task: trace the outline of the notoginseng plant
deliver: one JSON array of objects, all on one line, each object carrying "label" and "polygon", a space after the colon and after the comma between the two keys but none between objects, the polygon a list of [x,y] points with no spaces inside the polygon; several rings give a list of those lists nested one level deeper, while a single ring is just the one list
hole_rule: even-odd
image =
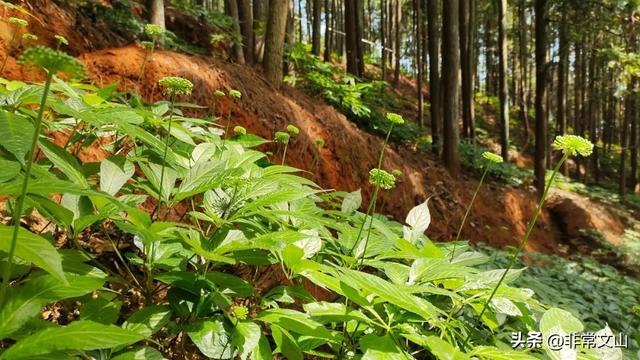
[{"label": "notoginseng plant", "polygon": [[[526,245],[545,203],[549,190],[563,163],[571,156],[581,156],[585,157],[590,156],[593,150],[593,145],[590,141],[575,135],[565,135],[563,136],[557,136],[552,146],[556,150],[561,151],[563,155],[556,165],[544,189],[532,218],[529,223],[524,236],[508,262],[505,269],[491,293],[485,302],[476,320],[476,324],[480,321],[507,275],[518,259],[519,255]],[[463,347],[466,347],[471,335],[470,331],[463,343]]]},{"label": "notoginseng plant", "polygon": [[3,303],[8,288],[19,232],[21,228],[20,221],[26,196],[32,168],[39,139],[42,122],[50,87],[53,77],[57,73],[62,73],[72,77],[81,77],[85,75],[85,69],[83,65],[67,54],[44,47],[39,46],[27,49],[19,59],[19,63],[44,70],[46,74],[46,78],[38,111],[34,122],[31,143],[30,147],[25,159],[18,159],[24,166],[24,178],[22,182],[20,193],[15,202],[14,210],[12,219],[13,223],[13,230],[9,248],[7,262],[2,275],[2,284],[0,287],[0,308]]},{"label": "notoginseng plant", "polygon": [[143,41],[139,44],[145,49],[145,55],[138,78],[139,81],[144,74],[145,69],[148,62],[152,57],[157,43],[162,37],[165,33],[165,30],[161,26],[154,24],[147,24],[144,28],[144,34],[152,40],[150,41]]},{"label": "notoginseng plant", "polygon": [[503,162],[503,158],[500,156],[490,152],[485,152],[481,155],[486,161],[486,165],[480,180],[477,186],[470,202],[466,210],[458,229],[454,243],[451,253],[451,261],[453,261],[455,254],[457,242],[460,240],[461,233],[466,222],[468,216],[476,198],[478,193],[484,182],[485,178],[493,164],[499,164]]},{"label": "notoginseng plant", "polygon": [[59,50],[62,45],[68,46],[69,44],[68,40],[63,36],[57,34],[53,36],[56,41],[56,50]]},{"label": "notoginseng plant", "polygon": [[[362,262],[364,258],[369,238],[373,224],[373,216],[380,188],[387,190],[392,189],[395,185],[395,176],[381,169],[386,148],[392,131],[395,125],[400,125],[404,123],[404,119],[401,115],[393,113],[389,113],[385,116],[390,123],[390,125],[380,151],[377,167],[370,171],[369,181],[375,188],[362,224],[361,225],[350,252],[351,255],[359,247],[356,257],[356,260],[353,265],[357,264],[360,257],[363,257],[359,260]],[[366,238],[364,242],[364,246],[361,246],[361,236],[368,219],[371,214],[371,219]]]},{"label": "notoginseng plant", "polygon": [[9,54],[12,50],[18,33],[21,28],[28,26],[28,22],[23,19],[13,17],[9,17],[9,22],[12,26],[12,31],[10,40],[7,47],[7,52],[2,64],[0,67],[0,75],[3,71],[8,61]]},{"label": "notoginseng plant", "polygon": [[[233,107],[229,106],[227,114],[226,123],[222,141],[222,147],[224,150],[225,143],[228,136],[229,127],[231,123],[231,116],[232,108]],[[229,91],[229,95],[234,103],[242,97],[242,95],[240,91],[233,89]],[[215,92],[213,96],[220,97],[216,90],[216,94]],[[225,94],[221,92],[223,96]]]}]

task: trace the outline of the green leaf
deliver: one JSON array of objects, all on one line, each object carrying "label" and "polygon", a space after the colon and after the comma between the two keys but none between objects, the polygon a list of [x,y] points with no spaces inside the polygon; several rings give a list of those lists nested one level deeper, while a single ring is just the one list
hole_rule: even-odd
[{"label": "green leaf", "polygon": [[431,220],[430,212],[428,206],[428,198],[425,202],[411,209],[408,214],[405,221],[410,227],[404,227],[404,238],[412,243],[415,243],[419,237],[419,236],[423,234],[430,224]]},{"label": "green leaf", "polygon": [[544,334],[550,334],[551,329],[557,328],[561,329],[567,333],[580,333],[584,328],[583,324],[574,316],[568,311],[557,308],[551,308],[545,312],[540,320],[540,331]]},{"label": "green leaf", "polygon": [[[24,260],[30,262],[58,278],[61,281],[66,282],[65,276],[62,267],[62,261],[55,247],[46,239],[27,230],[20,228],[18,232],[17,241],[15,249],[15,255]],[[0,225],[0,251],[9,252],[12,235],[14,230],[12,226]]]},{"label": "green leaf", "polygon": [[133,331],[123,329],[112,325],[105,325],[87,320],[78,320],[66,326],[50,328],[36,332],[36,333],[21,340],[16,343],[0,355],[0,359],[28,359],[38,355],[42,355],[65,350],[72,350],[81,351],[112,348],[113,347],[131,344],[143,339],[145,337]]},{"label": "green leaf", "polygon": [[113,156],[102,161],[100,165],[100,189],[105,192],[113,196],[117,193],[120,189],[133,175],[135,171],[135,166],[123,156]]},{"label": "green leaf", "polygon": [[40,148],[45,154],[47,159],[51,161],[68,179],[82,188],[85,189],[89,187],[89,185],[82,171],[82,167],[77,160],[72,154],[61,147],[43,138],[40,142]]},{"label": "green leaf", "polygon": [[308,303],[303,305],[305,312],[315,319],[324,323],[331,322],[338,322],[350,320],[353,320],[365,323],[372,322],[369,318],[361,312],[353,309],[341,303],[323,302],[314,302],[312,303]]},{"label": "green leaf", "polygon": [[473,349],[469,355],[479,357],[484,359],[499,360],[534,360],[538,359],[538,358],[523,352],[509,349],[500,349],[495,347],[485,346],[478,346]]},{"label": "green leaf", "polygon": [[113,324],[118,318],[122,302],[115,299],[115,294],[102,294],[84,303],[80,310],[80,318],[84,320],[89,320],[104,324]]},{"label": "green leaf", "polygon": [[16,177],[20,173],[21,167],[20,163],[15,161],[11,161],[6,159],[0,159],[0,169],[3,169],[0,173],[0,183],[8,181]]},{"label": "green leaf", "polygon": [[189,326],[186,332],[189,337],[198,348],[202,354],[208,357],[218,359],[229,359],[233,357],[234,351],[231,341],[231,335],[221,318],[214,318],[210,320],[201,320],[196,323]]},{"label": "green leaf", "polygon": [[172,312],[169,306],[161,305],[154,305],[145,307],[131,315],[125,322],[122,327],[140,334],[145,337],[150,337],[158,331],[169,322]]},{"label": "green leaf", "polygon": [[468,360],[469,357],[453,346],[436,336],[429,336],[426,340],[427,345],[432,354],[436,356],[437,359],[444,360]]},{"label": "green leaf", "polygon": [[339,343],[342,337],[337,333],[333,333],[326,328],[321,324],[313,320],[307,314],[294,310],[281,308],[279,309],[264,310],[257,318],[257,319],[273,325],[277,325],[292,332],[299,334],[323,339],[330,342]]},{"label": "green leaf", "polygon": [[0,113],[0,145],[16,157],[16,158],[20,163],[24,163],[25,157],[31,150],[32,137],[35,130],[34,126],[25,117],[3,110]]},{"label": "green leaf", "polygon": [[259,342],[262,336],[261,329],[259,325],[251,321],[241,321],[237,323],[232,336],[233,345],[238,348],[240,358],[243,360],[247,358],[252,353],[257,350],[259,351]]},{"label": "green leaf", "polygon": [[358,191],[351,192],[346,195],[343,200],[341,206],[341,212],[349,214],[359,209],[361,205],[362,201],[361,189],[356,190]]},{"label": "green leaf", "polygon": [[71,273],[66,273],[68,284],[64,284],[55,277],[51,275],[45,274],[30,277],[23,285],[11,288],[9,290],[6,303],[0,311],[0,339],[6,338],[19,329],[28,321],[36,317],[45,305],[57,301],[69,298],[78,297],[100,288],[104,284],[104,279],[100,277],[78,275]]},{"label": "green leaf", "polygon": [[128,351],[115,356],[110,360],[164,360],[166,359],[161,352],[153,348],[147,347],[142,347],[135,350]]},{"label": "green leaf", "polygon": [[304,360],[303,354],[295,339],[291,335],[288,331],[276,325],[271,326],[272,336],[276,344],[276,348],[273,353],[281,353],[286,359],[291,360]]},{"label": "green leaf", "polygon": [[362,356],[362,360],[402,360],[409,359],[399,347],[395,343],[392,338],[388,335],[379,336],[374,334],[370,334],[361,338],[359,343],[364,355]]},{"label": "green leaf", "polygon": [[252,285],[248,282],[239,277],[232,275],[224,273],[218,272],[211,272],[206,275],[206,278],[211,281],[218,286],[218,288],[223,294],[227,294],[233,296],[246,297],[250,297],[254,295],[255,291]]}]

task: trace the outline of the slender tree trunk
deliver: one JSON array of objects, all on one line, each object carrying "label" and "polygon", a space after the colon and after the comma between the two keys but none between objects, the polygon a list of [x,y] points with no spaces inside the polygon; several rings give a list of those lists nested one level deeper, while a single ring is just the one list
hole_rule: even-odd
[{"label": "slender tree trunk", "polygon": [[459,72],[460,68],[459,19],[459,0],[443,0],[443,78],[444,92],[443,115],[444,131],[443,158],[445,166],[453,176],[458,175],[460,166],[458,149],[459,141],[459,99],[460,95],[459,91],[460,83]]},{"label": "slender tree trunk", "polygon": [[474,94],[473,88],[474,84],[473,77],[474,48],[472,14],[475,0],[460,0],[460,46],[461,68],[461,74],[462,88],[461,92],[462,104],[463,130],[463,136],[474,141],[474,106],[473,102]]},{"label": "slender tree trunk", "polygon": [[347,71],[356,76],[360,76],[360,70],[358,54],[358,43],[360,39],[357,34],[358,21],[357,10],[357,0],[345,0],[344,14],[344,18],[346,38],[346,49]]},{"label": "slender tree trunk", "polygon": [[254,64],[254,47],[255,45],[253,27],[253,17],[251,4],[250,0],[237,0],[237,3],[243,43],[244,49],[245,61],[250,64]]},{"label": "slender tree trunk", "polygon": [[[224,0],[227,7],[227,11],[228,15],[232,18],[233,22],[232,24],[234,33],[242,36],[242,32],[240,26],[239,12],[236,0]],[[234,48],[234,52],[236,61],[240,64],[246,64],[243,46],[242,44],[235,44],[233,48]]]},{"label": "slender tree trunk", "polygon": [[507,77],[508,69],[507,50],[506,27],[507,5],[507,0],[498,0],[499,10],[499,44],[498,48],[499,52],[499,89],[500,111],[501,154],[505,162],[509,160],[508,152],[509,148],[509,122],[508,99],[508,92]]},{"label": "slender tree trunk", "polygon": [[416,28],[416,53],[417,75],[417,89],[418,111],[418,122],[421,128],[424,126],[424,117],[423,113],[424,109],[423,104],[423,89],[422,80],[423,82],[422,52],[421,48],[423,35],[422,24],[421,4],[420,4],[422,0],[415,0]]},{"label": "slender tree trunk", "polygon": [[620,162],[619,173],[619,195],[623,201],[627,191],[626,174],[626,164],[627,148],[628,128],[632,118],[635,115],[633,114],[634,108],[634,100],[632,94],[627,94],[625,101],[625,110],[622,127],[620,144],[621,148]]},{"label": "slender tree trunk", "polygon": [[536,74],[536,87],[535,110],[536,114],[535,133],[535,152],[534,163],[535,185],[538,191],[538,195],[542,196],[545,185],[545,173],[546,169],[545,165],[547,145],[547,68],[547,56],[548,52],[546,34],[546,6],[547,0],[535,0],[534,4],[535,16],[535,52]]},{"label": "slender tree trunk", "polygon": [[253,0],[253,30],[255,46],[254,47],[254,61],[257,63],[262,63],[263,59],[264,49],[264,35],[257,35],[259,34],[258,30],[262,28],[263,24],[266,24],[268,14],[269,4],[269,0]]},{"label": "slender tree trunk", "polygon": [[528,43],[527,34],[526,11],[526,0],[519,0],[518,13],[519,24],[518,28],[519,42],[520,81],[519,104],[519,109],[520,119],[524,127],[524,137],[523,152],[527,147],[530,140],[530,129],[528,109],[528,83],[527,79],[528,75],[528,52],[527,47]]},{"label": "slender tree trunk", "polygon": [[380,0],[381,7],[380,8],[380,28],[381,50],[381,75],[382,81],[386,81],[386,58],[387,60],[386,51],[386,28],[387,24],[385,20],[386,4],[386,0]]},{"label": "slender tree trunk", "polygon": [[[630,152],[630,178],[629,180],[632,191],[636,191],[638,180],[637,176],[638,168],[638,123],[640,115],[639,110],[640,104],[639,93],[636,92],[631,95],[633,98],[631,122],[630,127],[630,140],[629,144]],[[637,79],[634,78],[631,85],[634,89],[637,83]]]},{"label": "slender tree trunk", "polygon": [[364,66],[364,44],[362,40],[363,39],[364,23],[364,15],[363,4],[364,0],[355,0],[356,20],[356,34],[355,32],[356,40],[357,59],[358,73],[359,76],[364,76],[365,67]]},{"label": "slender tree trunk", "polygon": [[432,142],[432,149],[434,153],[439,153],[441,149],[441,142],[440,138],[442,123],[442,116],[440,76],[440,41],[439,10],[439,0],[427,0],[428,39],[429,59],[429,84],[430,88],[429,92]]},{"label": "slender tree trunk", "polygon": [[396,7],[394,12],[395,22],[394,26],[395,34],[395,39],[394,43],[395,47],[395,59],[394,76],[393,85],[397,87],[399,83],[400,74],[401,46],[401,33],[400,29],[401,25],[401,19],[402,11],[401,13],[402,5],[402,0],[395,0]]},{"label": "slender tree trunk", "polygon": [[317,56],[321,55],[320,54],[321,42],[321,24],[322,4],[322,0],[313,0],[313,8],[312,31],[312,53]]},{"label": "slender tree trunk", "polygon": [[165,17],[164,0],[149,0],[150,18],[150,23],[155,24],[160,26],[164,29],[166,28],[165,23]]},{"label": "slender tree trunk", "polygon": [[270,0],[269,12],[269,16],[267,24],[265,39],[265,50],[263,66],[267,79],[274,87],[279,88],[282,82],[283,70],[283,53],[289,0]]},{"label": "slender tree trunk", "polygon": [[304,42],[303,33],[302,11],[302,0],[298,0],[298,15],[297,13],[298,19],[299,41],[300,43]]},{"label": "slender tree trunk", "polygon": [[332,37],[331,34],[332,29],[331,22],[332,21],[331,10],[335,0],[324,0],[325,14],[325,38],[324,51],[323,58],[325,62],[330,62],[331,60]]}]

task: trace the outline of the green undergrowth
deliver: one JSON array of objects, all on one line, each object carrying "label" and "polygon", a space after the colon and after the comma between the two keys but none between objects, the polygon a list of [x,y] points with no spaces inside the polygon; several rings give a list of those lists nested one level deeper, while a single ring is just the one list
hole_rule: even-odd
[{"label": "green undergrowth", "polygon": [[[160,80],[167,99],[151,104],[127,93],[117,92],[117,83],[103,88],[50,76],[52,86],[0,80],[0,195],[5,199],[5,219],[17,219],[0,223],[0,264],[3,272],[0,313],[0,359],[170,359],[191,350],[213,359],[305,359],[558,359],[561,353],[545,345],[538,349],[512,348],[510,341],[513,332],[540,332],[546,337],[558,333],[581,332],[585,326],[571,312],[573,304],[546,298],[545,288],[539,295],[516,282],[530,271],[522,267],[506,270],[465,243],[434,243],[424,234],[431,222],[428,200],[411,209],[402,223],[376,213],[373,205],[363,213],[361,192],[339,193],[324,190],[305,177],[303,171],[286,165],[287,143],[300,131],[292,125],[274,134],[278,151],[269,156],[258,147],[269,140],[252,135],[236,125],[232,116],[220,119],[190,117],[189,97],[193,84],[185,79],[170,77]],[[24,56],[36,65],[52,70],[81,72],[72,58],[39,48]],[[394,187],[395,176],[379,168],[369,174],[377,192]],[[90,146],[101,148],[108,155],[100,163],[80,162],[77,152]],[[581,314],[587,325],[605,335],[613,334],[596,308],[593,321]],[[605,350],[579,347],[579,359],[601,359]],[[403,124],[401,116],[387,116],[386,130]],[[264,278],[280,277],[279,283],[264,289]],[[561,289],[567,284],[550,279],[546,287]],[[53,133],[68,133],[69,140],[53,141]],[[236,90],[220,94],[235,99],[243,96]],[[621,349],[609,349],[613,360],[622,357]],[[322,288],[329,295],[319,297]]]},{"label": "green undergrowth", "polygon": [[[566,309],[582,321],[588,331],[596,332],[603,323],[607,323],[614,332],[621,332],[628,335],[630,340],[630,347],[627,353],[628,358],[633,358],[635,352],[640,350],[640,281],[622,274],[613,267],[599,262],[590,257],[579,257],[574,261],[557,256],[534,253],[526,253],[527,262],[520,261],[520,266],[529,268],[512,284],[520,287],[530,289],[535,293],[534,298],[546,304]],[[491,257],[492,266],[500,267],[507,263],[510,253],[485,246],[480,246],[479,250]]]}]

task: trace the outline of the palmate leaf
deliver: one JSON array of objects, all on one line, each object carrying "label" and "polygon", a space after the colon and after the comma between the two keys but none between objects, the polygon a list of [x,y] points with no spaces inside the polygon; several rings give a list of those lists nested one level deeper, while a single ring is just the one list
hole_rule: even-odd
[{"label": "palmate leaf", "polygon": [[70,273],[66,273],[66,277],[69,283],[65,284],[58,279],[50,275],[31,276],[23,285],[9,289],[8,300],[5,305],[0,311],[0,339],[6,338],[19,329],[29,320],[37,316],[41,310],[46,304],[63,299],[82,296],[101,287],[104,283],[104,279],[100,277],[90,276],[83,276]]},{"label": "palmate leaf", "polygon": [[133,175],[135,171],[135,166],[123,156],[113,156],[100,162],[100,189],[110,195],[114,196]]},{"label": "palmate leaf", "polygon": [[0,145],[9,152],[16,157],[19,162],[24,163],[25,157],[29,152],[30,150],[34,128],[27,118],[7,111],[2,110],[0,113]]},{"label": "palmate leaf", "polygon": [[238,348],[240,359],[244,360],[252,353],[259,350],[259,345],[262,334],[260,326],[252,321],[239,321],[236,325],[232,337],[232,342],[234,346]]},{"label": "palmate leaf", "polygon": [[12,346],[0,355],[0,359],[29,359],[35,356],[68,350],[82,351],[89,350],[103,349],[132,344],[143,339],[145,337],[133,331],[124,329],[111,325],[106,325],[87,320],[78,320],[66,326],[49,328],[38,332],[19,341]]},{"label": "palmate leaf", "polygon": [[69,180],[85,189],[89,187],[87,180],[82,172],[82,168],[75,157],[60,146],[45,139],[42,139],[40,143],[40,148],[45,154],[47,159],[51,161]]},{"label": "palmate leaf", "polygon": [[150,337],[163,327],[169,322],[172,312],[169,306],[159,305],[153,305],[151,306],[147,306],[131,315],[122,326],[124,328],[140,334],[146,337]]},{"label": "palmate leaf", "polygon": [[[62,260],[56,249],[49,241],[42,237],[27,230],[19,228],[15,251],[15,255],[21,259],[28,261],[46,271],[54,276],[60,281],[66,283],[65,276],[62,267]],[[5,225],[0,225],[0,251],[9,252],[13,231],[13,227]]]},{"label": "palmate leaf", "polygon": [[214,318],[211,320],[202,320],[190,326],[187,330],[187,334],[203,355],[216,359],[229,359],[233,357],[235,351],[234,347],[231,343],[231,334],[221,318]]}]

